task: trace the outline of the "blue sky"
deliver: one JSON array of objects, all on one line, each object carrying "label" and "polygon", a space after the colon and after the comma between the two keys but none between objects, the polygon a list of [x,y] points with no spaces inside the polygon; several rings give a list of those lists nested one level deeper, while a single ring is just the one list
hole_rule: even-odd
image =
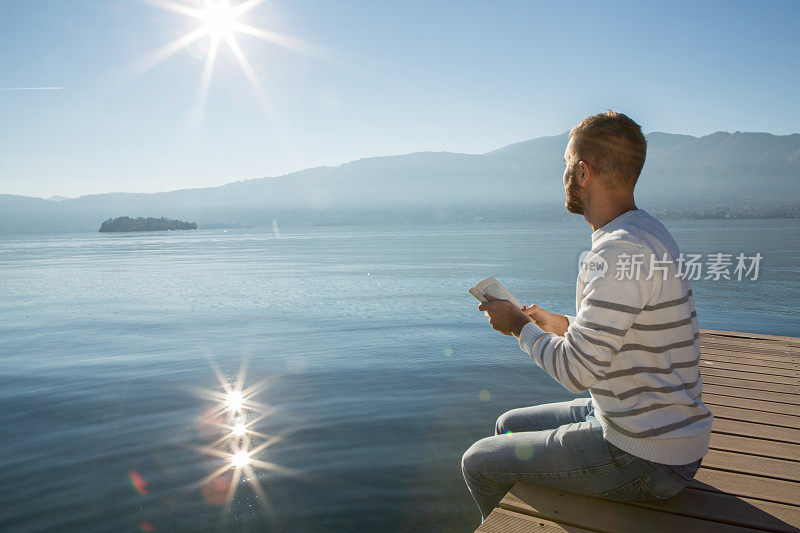
[{"label": "blue sky", "polygon": [[[197,103],[209,37],[205,37],[130,81],[131,63],[199,26],[201,22],[138,0],[4,0],[0,9],[0,89],[51,86],[59,90],[0,90],[0,193],[38,196],[87,194],[116,191],[148,192],[215,185],[372,156],[427,150],[481,153],[517,141],[564,132],[582,117],[611,108],[626,112],[646,130],[702,135],[721,130],[764,131],[780,134],[800,132],[800,40],[796,36],[799,2],[535,2],[267,0],[241,17],[243,22],[306,42],[304,54],[244,34],[236,37],[271,102],[267,112],[228,48],[222,46],[211,77],[201,121]],[[201,0],[183,0],[186,5],[199,5]]]}]

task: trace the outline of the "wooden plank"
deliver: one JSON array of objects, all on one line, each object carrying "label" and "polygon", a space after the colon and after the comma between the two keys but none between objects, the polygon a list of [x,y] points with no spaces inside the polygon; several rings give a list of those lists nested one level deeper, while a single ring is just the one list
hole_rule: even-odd
[{"label": "wooden plank", "polygon": [[793,392],[800,393],[800,381],[797,377],[768,375],[744,371],[745,370],[731,370],[719,368],[712,365],[700,365],[700,371],[705,375],[732,378],[732,379],[753,381],[774,384],[780,384],[791,385],[788,391]]},{"label": "wooden plank", "polygon": [[757,349],[753,347],[727,345],[705,341],[700,342],[701,351],[706,350],[714,350],[726,353],[747,355],[754,357],[761,357],[774,360],[788,362],[795,362],[798,358],[797,354],[783,350],[769,350]]},{"label": "wooden plank", "polygon": [[705,347],[718,349],[733,352],[738,352],[747,353],[755,355],[762,355],[780,357],[790,360],[800,355],[800,349],[786,347],[782,348],[774,348],[762,347],[748,343],[722,343],[711,341],[705,341],[701,340],[700,344],[701,348]]},{"label": "wooden plank", "polygon": [[713,361],[719,363],[728,363],[734,365],[745,365],[752,368],[761,368],[765,372],[773,372],[775,371],[791,373],[800,373],[800,363],[789,363],[778,361],[769,361],[749,359],[736,355],[711,353],[704,351],[700,356],[700,361]]},{"label": "wooden plank", "polygon": [[798,363],[800,360],[800,349],[771,349],[743,344],[739,345],[729,344],[724,344],[706,341],[700,341],[701,352],[708,351],[713,351],[733,355],[789,363]]},{"label": "wooden plank", "polygon": [[646,531],[654,533],[672,533],[676,531],[731,532],[742,532],[751,530],[738,526],[673,514],[631,505],[571,494],[566,492],[524,483],[517,483],[500,503],[501,508],[520,513],[556,521],[564,525],[609,532],[633,532]]},{"label": "wooden plank", "polygon": [[674,497],[663,500],[639,502],[629,502],[630,505],[713,521],[781,532],[797,532],[800,524],[800,508],[793,506],[734,496],[727,494],[694,489],[690,487],[684,490]]},{"label": "wooden plank", "polygon": [[790,443],[795,443],[800,442],[800,430],[775,426],[768,426],[756,423],[720,418],[714,420],[712,427],[712,433],[720,433],[737,435]]},{"label": "wooden plank", "polygon": [[774,355],[754,353],[749,352],[748,350],[737,347],[723,347],[715,345],[711,345],[705,342],[700,342],[700,353],[711,352],[738,357],[748,356],[761,358],[765,360],[781,362],[791,364],[797,364],[799,358],[794,356],[780,355]]},{"label": "wooden plank", "polygon": [[721,355],[754,361],[764,362],[764,364],[770,364],[781,363],[786,365],[791,368],[798,365],[798,359],[794,357],[788,357],[780,355],[774,355],[762,354],[739,350],[722,349],[720,348],[701,344],[700,348],[701,354],[714,354]]},{"label": "wooden plank", "polygon": [[779,355],[774,355],[758,353],[749,351],[727,350],[723,350],[716,347],[710,347],[706,345],[700,345],[701,358],[703,354],[710,354],[723,355],[735,358],[751,364],[762,364],[766,365],[783,364],[790,368],[795,368],[798,364],[798,359]]},{"label": "wooden plank", "polygon": [[796,337],[771,335],[758,333],[736,332],[725,332],[710,330],[700,330],[701,335],[705,337],[732,340],[763,342],[768,342],[782,344],[798,344],[798,338]]},{"label": "wooden plank", "polygon": [[794,378],[800,380],[800,364],[793,368],[785,368],[764,366],[761,362],[745,361],[740,358],[728,358],[724,357],[703,355],[700,360],[700,365],[705,365],[710,368],[732,371],[740,371],[763,375],[774,376],[782,376]]},{"label": "wooden plank", "polygon": [[706,404],[722,405],[764,412],[789,415],[800,417],[800,405],[788,404],[752,399],[741,398],[717,394],[709,393],[704,390],[702,397],[702,401]]},{"label": "wooden plank", "polygon": [[753,371],[743,368],[726,369],[716,365],[700,364],[701,371],[706,371],[710,374],[717,375],[721,377],[730,377],[736,379],[748,380],[793,385],[798,392],[800,392],[800,376],[794,375],[794,371],[786,371],[788,375],[767,374],[763,372]]},{"label": "wooden plank", "polygon": [[800,483],[796,482],[769,478],[709,468],[701,467],[696,474],[695,479],[690,482],[689,486],[701,490],[709,490],[715,492],[727,493],[742,497],[745,497],[797,506],[800,505]]},{"label": "wooden plank", "polygon": [[800,402],[796,395],[791,395],[780,393],[775,393],[756,390],[745,388],[739,388],[722,385],[717,385],[713,383],[709,383],[704,380],[703,385],[703,395],[707,392],[724,396],[728,396],[746,399],[752,399],[778,403],[782,403],[788,405],[798,405]]},{"label": "wooden plank", "polygon": [[753,346],[762,349],[796,350],[798,346],[796,342],[788,341],[779,341],[763,339],[746,339],[733,337],[711,336],[701,336],[702,340],[722,344],[746,346]]},{"label": "wooden plank", "polygon": [[745,453],[752,455],[768,457],[773,457],[790,461],[800,462],[800,444],[748,437],[743,437],[740,435],[730,435],[723,433],[712,433],[709,448],[711,449]]},{"label": "wooden plank", "polygon": [[715,449],[745,453],[753,455],[777,458],[793,461],[800,462],[800,444],[788,443],[756,438],[738,436],[719,433],[712,433],[710,437],[710,448]]},{"label": "wooden plank", "polygon": [[790,403],[795,403],[800,402],[800,390],[797,385],[777,384],[743,379],[739,379],[714,375],[703,375],[703,383],[716,384],[726,386],[732,386],[738,388],[750,389],[763,391],[780,393],[797,398],[794,400],[786,400]]},{"label": "wooden plank", "polygon": [[700,343],[701,347],[716,349],[739,353],[750,354],[756,356],[768,356],[790,360],[796,359],[800,354],[800,350],[793,348],[773,348],[761,347],[750,344],[725,344],[714,342],[705,341]]},{"label": "wooden plank", "polygon": [[800,481],[800,462],[774,458],[760,457],[732,451],[712,450],[701,460],[703,467],[773,478],[796,482]]},{"label": "wooden plank", "polygon": [[769,356],[739,352],[735,352],[722,350],[701,346],[701,358],[707,355],[717,357],[721,356],[733,358],[736,361],[741,361],[745,363],[770,367],[794,369],[800,367],[798,360],[793,358],[789,359],[781,356]]},{"label": "wooden plank", "polygon": [[699,363],[719,368],[730,370],[741,370],[751,372],[773,375],[780,375],[800,377],[800,364],[777,363],[771,362],[747,360],[739,357],[732,357],[706,353],[702,353]]},{"label": "wooden plank", "polygon": [[800,417],[749,410],[723,405],[719,405],[707,401],[704,402],[715,417],[750,422],[772,426],[800,429]]},{"label": "wooden plank", "polygon": [[757,333],[738,332],[730,331],[703,329],[700,329],[701,336],[742,338],[747,339],[760,339],[780,341],[791,343],[798,343],[798,337],[772,335]]},{"label": "wooden plank", "polygon": [[795,353],[800,349],[796,343],[751,339],[739,339],[731,337],[721,337],[703,336],[701,335],[699,340],[702,342],[722,345],[727,346],[742,347],[746,347],[759,350],[772,350]]},{"label": "wooden plank", "polygon": [[752,338],[748,339],[729,336],[717,336],[701,335],[701,339],[708,341],[736,345],[750,345],[762,348],[775,349],[786,349],[791,350],[800,348],[800,344],[797,338],[786,340],[777,340]]},{"label": "wooden plank", "polygon": [[507,533],[512,531],[516,533],[532,533],[536,532],[545,533],[590,533],[590,530],[569,526],[566,528],[558,523],[510,511],[500,508],[495,508],[476,531],[476,533]]}]

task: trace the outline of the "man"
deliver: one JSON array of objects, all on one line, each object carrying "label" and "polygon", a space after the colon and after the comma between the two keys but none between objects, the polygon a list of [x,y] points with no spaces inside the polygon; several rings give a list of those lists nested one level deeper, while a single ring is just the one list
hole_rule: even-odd
[{"label": "man", "polygon": [[479,306],[495,330],[518,338],[520,347],[546,372],[574,394],[588,390],[592,397],[511,410],[496,420],[495,435],[478,441],[463,455],[462,468],[468,487],[485,518],[518,480],[580,494],[615,500],[642,500],[671,497],[691,481],[708,449],[712,416],[701,400],[699,332],[690,285],[680,271],[679,248],[663,225],[634,204],[634,188],[645,161],[646,142],[639,125],[624,114],[611,111],[586,118],[573,128],[564,154],[566,207],[572,213],[583,215],[593,230],[591,251],[583,261],[577,281],[576,317],[553,314],[535,305],[519,309],[509,301],[493,299]]}]

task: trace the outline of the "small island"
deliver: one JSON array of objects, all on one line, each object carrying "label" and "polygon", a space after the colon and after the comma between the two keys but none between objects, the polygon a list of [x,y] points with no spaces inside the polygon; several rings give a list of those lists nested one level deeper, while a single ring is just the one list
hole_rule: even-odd
[{"label": "small island", "polygon": [[149,217],[145,218],[141,217],[135,218],[125,216],[112,219],[110,218],[102,223],[98,232],[124,232],[147,231],[197,230],[199,226],[195,223],[191,223],[178,220],[172,220],[164,217],[158,218]]}]

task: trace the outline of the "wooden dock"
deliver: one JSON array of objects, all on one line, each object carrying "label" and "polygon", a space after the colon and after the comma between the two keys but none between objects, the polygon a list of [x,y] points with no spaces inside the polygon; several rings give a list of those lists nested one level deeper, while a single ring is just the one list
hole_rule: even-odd
[{"label": "wooden dock", "polygon": [[676,497],[652,502],[610,502],[523,483],[516,484],[475,533],[556,532],[673,532],[800,531],[800,338],[706,330],[701,330],[701,371],[704,385],[703,400],[715,416],[709,451],[692,483]]}]

